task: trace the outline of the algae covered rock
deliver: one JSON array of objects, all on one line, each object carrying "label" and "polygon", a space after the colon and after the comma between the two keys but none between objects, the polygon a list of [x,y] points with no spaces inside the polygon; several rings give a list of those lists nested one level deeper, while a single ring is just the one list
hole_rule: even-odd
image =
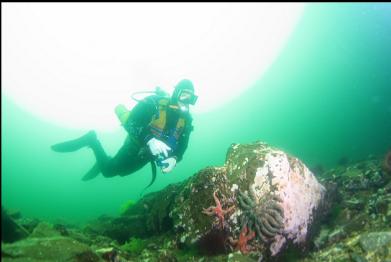
[{"label": "algae covered rock", "polygon": [[220,230],[222,236],[213,238],[210,244],[217,239],[225,244],[228,250],[254,251],[263,252],[266,248],[270,250],[272,255],[277,255],[288,242],[304,246],[308,238],[310,229],[317,215],[317,211],[321,209],[326,190],[317,180],[308,168],[298,159],[280,150],[273,148],[262,142],[258,142],[250,144],[233,144],[228,150],[224,167],[209,167],[200,171],[191,178],[177,197],[175,207],[170,214],[174,221],[174,228],[179,236],[180,242],[189,245],[208,238],[209,233],[216,234],[216,230]]},{"label": "algae covered rock", "polygon": [[207,232],[211,229],[211,225],[215,222],[213,217],[209,217],[202,213],[203,209],[214,204],[214,200],[211,197],[216,189],[224,188],[227,184],[225,168],[211,167],[207,167],[196,174],[189,179],[186,184],[177,196],[175,200],[174,209],[170,212],[170,216],[173,220],[174,230],[179,233],[179,241],[187,246],[195,243]]},{"label": "algae covered rock", "polygon": [[387,231],[380,231],[376,232],[366,232],[359,234],[355,234],[339,240],[326,247],[321,250],[309,254],[303,261],[304,262],[349,261],[361,261],[376,262],[391,261],[391,232]]},{"label": "algae covered rock", "polygon": [[2,242],[9,243],[25,238],[29,235],[29,232],[21,225],[17,222],[15,220],[5,209],[2,205],[1,218],[2,222],[1,223],[2,232],[1,233]]},{"label": "algae covered rock", "polygon": [[114,240],[121,244],[126,242],[129,238],[135,235],[143,235],[144,231],[143,227],[144,225],[137,216],[133,217],[118,217],[102,216],[97,219],[89,223],[84,229],[84,233],[91,235],[104,236]]},{"label": "algae covered rock", "polygon": [[[344,167],[338,167],[328,170],[321,179],[325,185],[330,182],[336,183],[339,197],[339,200],[333,203],[333,216],[328,217],[323,226],[329,233],[324,237],[328,240],[322,242],[320,247],[317,251],[310,253],[303,261],[372,261],[376,262],[381,261],[391,261],[390,222],[389,216],[390,212],[391,202],[390,191],[391,193],[391,177],[382,170],[382,157],[368,157],[368,158],[353,162]],[[319,246],[315,240],[315,246]]]},{"label": "algae covered rock", "polygon": [[391,251],[391,231],[389,232],[373,232],[366,234],[362,235],[359,240],[361,246],[363,250],[369,253],[369,252],[373,252],[381,248],[386,247]]},{"label": "algae covered rock", "polygon": [[60,236],[61,234],[54,226],[46,222],[40,222],[34,229],[32,233],[30,235],[31,238],[38,238],[47,237]]},{"label": "algae covered rock", "polygon": [[121,216],[117,217],[103,216],[91,222],[85,227],[85,231],[91,234],[96,234],[106,236],[118,241],[118,243],[123,244],[133,237],[142,238],[148,237],[166,232],[172,229],[173,225],[169,214],[173,207],[175,197],[178,193],[182,183],[170,185],[160,191],[151,193],[146,195],[134,204],[128,205],[127,209],[123,210]]},{"label": "algae covered rock", "polygon": [[89,246],[78,242],[71,238],[59,236],[55,236],[53,237],[29,238],[10,244],[2,244],[2,261],[9,261],[16,262],[29,261],[33,262],[37,261],[72,261],[76,262],[83,261],[89,261],[94,262],[103,261],[98,255],[93,252]]},{"label": "algae covered rock", "polygon": [[89,246],[74,239],[74,238],[62,235],[65,228],[61,228],[59,229],[57,225],[53,225],[47,222],[40,222],[34,229],[32,233],[26,238],[12,243],[2,244],[2,261],[48,261],[89,261],[93,262],[98,261],[103,261]]}]

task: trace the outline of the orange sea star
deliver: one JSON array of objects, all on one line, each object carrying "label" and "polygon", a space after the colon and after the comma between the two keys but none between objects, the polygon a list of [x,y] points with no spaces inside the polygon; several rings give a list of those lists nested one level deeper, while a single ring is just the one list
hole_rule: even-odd
[{"label": "orange sea star", "polygon": [[242,254],[247,254],[250,250],[251,252],[251,248],[247,243],[247,242],[255,237],[255,232],[249,230],[247,226],[244,226],[239,236],[239,239],[235,240],[234,240],[231,238],[229,238],[230,243],[235,247],[235,250],[240,250]]},{"label": "orange sea star", "polygon": [[216,206],[211,206],[205,209],[204,207],[202,213],[203,213],[210,216],[216,215],[218,218],[222,229],[223,227],[224,229],[224,215],[228,213],[233,210],[235,206],[231,206],[231,207],[225,210],[223,209],[221,204],[217,196],[216,195],[217,190],[215,190],[213,194]]}]

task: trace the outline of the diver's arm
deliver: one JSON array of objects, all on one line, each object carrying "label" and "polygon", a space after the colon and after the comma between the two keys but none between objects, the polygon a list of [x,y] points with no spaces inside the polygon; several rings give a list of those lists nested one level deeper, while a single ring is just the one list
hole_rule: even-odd
[{"label": "diver's arm", "polygon": [[175,159],[176,157],[177,163],[181,161],[186,150],[187,149],[190,136],[190,135],[193,130],[192,119],[190,119],[188,123],[186,125],[185,130],[179,139],[179,142],[176,150],[174,154]]}]

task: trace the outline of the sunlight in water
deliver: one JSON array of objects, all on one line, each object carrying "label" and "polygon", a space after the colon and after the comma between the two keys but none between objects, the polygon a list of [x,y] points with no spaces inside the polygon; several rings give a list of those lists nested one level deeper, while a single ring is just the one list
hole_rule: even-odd
[{"label": "sunlight in water", "polygon": [[259,79],[281,50],[302,13],[303,4],[239,3],[213,4],[197,3],[97,3],[93,4],[85,3],[10,3],[2,5],[3,89],[5,94],[20,106],[41,118],[59,125],[74,128],[97,128],[103,130],[111,130],[118,127],[119,123],[114,114],[114,107],[121,102],[131,108],[135,103],[129,96],[136,91],[153,91],[157,85],[171,93],[175,84],[184,77],[193,80],[199,99],[193,111],[200,113],[211,111],[230,101]]}]

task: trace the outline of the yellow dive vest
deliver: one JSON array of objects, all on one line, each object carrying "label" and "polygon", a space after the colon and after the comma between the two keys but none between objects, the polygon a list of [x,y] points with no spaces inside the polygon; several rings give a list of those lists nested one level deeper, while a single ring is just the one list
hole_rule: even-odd
[{"label": "yellow dive vest", "polygon": [[[166,123],[167,117],[167,111],[169,104],[169,98],[160,98],[158,101],[158,113],[154,115],[153,119],[149,124],[152,133],[155,137],[160,139],[168,144],[173,150],[175,149],[180,137],[183,133],[186,122],[185,118],[181,116],[178,120],[176,126],[174,130],[165,130]],[[116,106],[115,112],[122,125],[126,123],[128,119],[131,114],[131,111],[127,110],[124,105],[121,104]]]},{"label": "yellow dive vest", "polygon": [[168,98],[161,98],[158,103],[159,107],[159,113],[156,115],[154,117],[149,125],[151,129],[152,134],[157,138],[158,138],[167,143],[174,151],[179,141],[180,136],[182,135],[185,127],[186,121],[184,117],[179,117],[178,121],[175,127],[171,130],[165,130],[167,118],[167,110],[170,102]]}]

